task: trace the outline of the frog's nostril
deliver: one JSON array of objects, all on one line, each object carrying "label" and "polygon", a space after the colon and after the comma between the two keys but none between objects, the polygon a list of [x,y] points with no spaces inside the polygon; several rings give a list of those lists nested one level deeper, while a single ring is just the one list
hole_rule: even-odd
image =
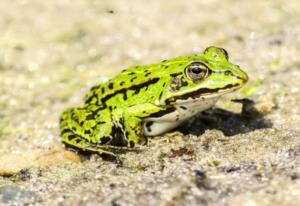
[{"label": "frog's nostril", "polygon": [[226,76],[227,75],[233,75],[231,76],[235,75],[230,71],[228,70],[224,72]]}]

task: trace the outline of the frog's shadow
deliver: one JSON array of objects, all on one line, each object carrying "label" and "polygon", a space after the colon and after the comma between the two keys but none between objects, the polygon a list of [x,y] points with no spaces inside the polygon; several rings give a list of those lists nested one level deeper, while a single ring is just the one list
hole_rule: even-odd
[{"label": "frog's shadow", "polygon": [[248,133],[255,130],[266,128],[271,128],[273,125],[271,120],[264,118],[262,114],[260,114],[253,106],[250,111],[244,111],[241,113],[236,113],[222,109],[218,108],[213,108],[201,113],[190,120],[181,125],[178,130],[185,134],[192,134],[198,136],[202,134],[208,129],[217,129],[222,131],[225,136],[235,136],[233,135]]}]

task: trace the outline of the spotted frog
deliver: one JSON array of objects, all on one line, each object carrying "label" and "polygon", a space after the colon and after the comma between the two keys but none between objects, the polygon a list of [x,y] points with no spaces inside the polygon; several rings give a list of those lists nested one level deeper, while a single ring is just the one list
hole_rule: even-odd
[{"label": "spotted frog", "polygon": [[138,144],[146,144],[148,136],[154,136],[162,134],[174,128],[184,121],[196,114],[213,106],[221,95],[237,90],[247,82],[248,78],[247,74],[236,65],[229,61],[228,54],[224,49],[212,46],[207,48],[203,53],[188,56],[184,56],[162,61],[156,64],[130,67],[105,83],[92,87],[85,99],[82,107],[68,109],[61,114],[60,123],[62,141],[67,145],[88,152],[92,152],[104,155],[115,155],[110,148],[127,147],[133,147]]}]

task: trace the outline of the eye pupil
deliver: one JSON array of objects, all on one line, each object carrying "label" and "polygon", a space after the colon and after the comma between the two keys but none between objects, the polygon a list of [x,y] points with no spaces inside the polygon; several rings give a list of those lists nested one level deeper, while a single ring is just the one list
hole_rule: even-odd
[{"label": "eye pupil", "polygon": [[193,73],[195,74],[199,74],[203,71],[202,70],[200,67],[193,67],[192,70]]}]

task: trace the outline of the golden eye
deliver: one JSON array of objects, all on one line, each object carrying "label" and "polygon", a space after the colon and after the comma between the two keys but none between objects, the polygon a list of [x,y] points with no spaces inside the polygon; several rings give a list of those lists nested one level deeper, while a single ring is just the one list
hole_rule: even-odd
[{"label": "golden eye", "polygon": [[200,62],[194,62],[190,64],[186,67],[186,76],[191,80],[194,82],[197,82],[205,78],[207,75],[209,71],[207,66],[204,64]]}]

